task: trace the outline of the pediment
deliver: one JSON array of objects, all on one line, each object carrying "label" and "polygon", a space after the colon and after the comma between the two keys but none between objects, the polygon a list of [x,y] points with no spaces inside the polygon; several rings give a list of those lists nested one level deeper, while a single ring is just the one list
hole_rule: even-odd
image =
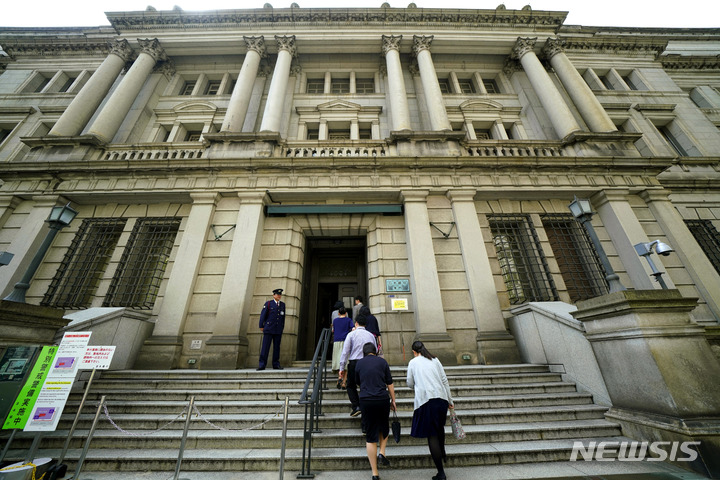
[{"label": "pediment", "polygon": [[211,102],[195,101],[189,101],[177,105],[172,109],[177,113],[185,113],[183,114],[192,113],[213,113],[217,111],[217,106]]},{"label": "pediment", "polygon": [[497,102],[489,100],[469,100],[459,105],[460,110],[464,112],[473,111],[497,111],[503,109],[503,105]]},{"label": "pediment", "polygon": [[360,105],[352,102],[341,100],[334,100],[317,106],[317,110],[322,112],[333,111],[331,112],[354,111],[360,111],[363,107]]}]

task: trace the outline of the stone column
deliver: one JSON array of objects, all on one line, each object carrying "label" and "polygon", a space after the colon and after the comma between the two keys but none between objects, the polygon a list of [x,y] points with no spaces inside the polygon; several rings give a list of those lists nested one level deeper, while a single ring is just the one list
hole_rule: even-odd
[{"label": "stone column", "polygon": [[430,52],[430,46],[434,36],[414,36],[413,47],[413,52],[417,58],[418,66],[427,104],[431,127],[432,131],[448,130],[452,130],[448,117],[444,101]]},{"label": "stone column", "polygon": [[498,296],[495,283],[474,202],[475,190],[450,190],[447,195],[451,202],[454,219],[462,254],[477,331],[478,360],[482,364],[511,364],[520,362],[519,352],[513,336],[507,331]]},{"label": "stone column", "polygon": [[404,203],[406,236],[411,286],[415,310],[416,338],[424,342],[432,352],[440,358],[443,363],[456,364],[457,362],[451,338],[447,332],[437,269],[427,208],[427,190],[401,191]]},{"label": "stone column", "polygon": [[651,212],[667,237],[669,242],[682,262],[712,314],[716,323],[720,318],[720,275],[708,261],[705,253],[693,235],[687,227],[683,219],[668,197],[668,192],[664,190],[645,190],[638,195],[646,202]]},{"label": "stone column", "polygon": [[[720,456],[720,384],[720,365],[705,337],[704,328],[691,321],[689,313],[696,305],[697,298],[685,298],[676,290],[626,290],[577,302],[577,310],[571,314],[584,324],[587,338],[592,347],[612,402],[612,409],[605,414],[608,419],[622,424],[623,435],[641,441],[695,441],[700,444],[691,447],[700,453],[694,462],[682,462],[683,468],[690,468],[713,478],[720,472],[717,460]],[[671,448],[666,443],[666,453]]]},{"label": "stone column", "polygon": [[283,114],[283,108],[285,101],[285,96],[288,83],[292,58],[296,55],[295,36],[275,36],[278,47],[278,56],[270,85],[266,104],[260,129],[261,132],[280,132],[280,124]]},{"label": "stone column", "polygon": [[263,36],[255,37],[251,37],[243,36],[247,48],[247,52],[236,83],[231,96],[226,115],[221,128],[221,132],[241,132],[252,96],[253,87],[256,79],[261,58],[266,57],[266,51]]},{"label": "stone column", "polygon": [[245,367],[248,347],[248,340],[246,334],[248,326],[264,223],[264,215],[263,210],[266,192],[248,192],[238,194],[241,200],[237,218],[215,321],[213,335],[206,343],[206,349],[202,356],[199,369],[232,369]]},{"label": "stone column", "polygon": [[193,203],[182,236],[164,296],[152,335],[144,344],[136,362],[136,368],[151,369],[167,369],[179,367],[178,362],[183,346],[183,335],[186,318],[211,224],[218,197],[217,193],[191,193]]},{"label": "stone column", "polygon": [[130,59],[132,55],[132,49],[127,40],[117,40],[110,44],[110,53],[83,87],[70,104],[50,131],[48,136],[75,136],[80,134],[105,97],[125,65]]},{"label": "stone column", "polygon": [[391,131],[411,130],[411,126],[408,102],[404,81],[399,51],[399,46],[402,36],[388,36],[382,35],[383,42],[382,51],[386,59],[386,64],[389,90],[386,95],[390,104],[390,110],[392,121]]},{"label": "stone column", "polygon": [[[604,226],[610,237],[621,262],[635,289],[642,289],[646,290],[661,288],[650,275],[652,273],[646,260],[641,258],[634,249],[634,245],[641,242],[645,243],[649,241],[643,228],[633,211],[627,198],[629,190],[613,190],[600,192],[592,197],[592,204],[596,208]],[[654,256],[653,260],[660,271],[665,270],[658,256]],[[674,288],[674,284],[667,274],[663,278],[670,288]]]},{"label": "stone column", "polygon": [[518,38],[512,52],[512,57],[518,59],[527,75],[533,88],[548,116],[557,134],[561,139],[574,132],[581,130],[567,105],[533,50],[537,38]]},{"label": "stone column", "polygon": [[118,130],[145,82],[158,61],[168,59],[157,38],[140,40],[141,52],[125,76],[110,97],[89,129],[88,133],[97,137],[104,142],[110,142]]},{"label": "stone column", "polygon": [[[50,213],[52,208],[68,201],[56,195],[50,196],[39,196],[31,197],[34,203],[32,208],[24,219],[19,230],[6,250],[14,254],[13,260],[8,265],[0,267],[0,298],[4,298],[11,293],[15,285],[23,276],[38,249],[47,235],[48,231],[46,220]],[[20,204],[14,198],[7,203],[10,208]]]},{"label": "stone column", "polygon": [[588,85],[571,62],[565,53],[562,46],[563,42],[557,39],[549,39],[544,46],[543,51],[586,123],[592,132],[614,132],[618,130]]}]

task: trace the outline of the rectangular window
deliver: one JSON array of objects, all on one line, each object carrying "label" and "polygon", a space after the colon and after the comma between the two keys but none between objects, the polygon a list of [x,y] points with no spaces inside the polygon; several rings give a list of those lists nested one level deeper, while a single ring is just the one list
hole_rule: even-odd
[{"label": "rectangular window", "polygon": [[520,304],[532,301],[558,301],[558,295],[536,233],[527,215],[489,215],[488,218],[501,271],[511,305]]},{"label": "rectangular window", "polygon": [[50,78],[43,77],[42,79],[34,91],[35,93],[39,93],[47,86],[50,81]]},{"label": "rectangular window", "polygon": [[196,81],[186,81],[180,93],[180,95],[185,95],[183,96],[191,95],[195,87],[196,83]]},{"label": "rectangular window", "polygon": [[681,156],[688,156],[687,152],[680,143],[667,126],[658,127],[658,130],[661,134],[668,144],[670,144],[675,151]]},{"label": "rectangular window", "polygon": [[349,139],[350,135],[348,130],[339,130],[332,129],[334,130],[329,130],[328,134],[328,138],[331,140],[342,140]]},{"label": "rectangular window", "polygon": [[362,139],[367,140],[372,139],[372,132],[370,128],[366,129],[361,128],[360,130],[359,128],[359,138]]},{"label": "rectangular window", "polygon": [[325,83],[324,79],[307,79],[307,85],[306,92],[309,94],[324,94],[324,89]]},{"label": "rectangular window", "polygon": [[496,94],[500,93],[500,91],[496,82],[494,79],[483,79],[483,84],[488,94]]},{"label": "rectangular window", "polygon": [[180,224],[180,218],[142,218],[137,220],[124,251],[104,302],[103,306],[112,307],[132,307],[144,309],[152,309],[160,289],[161,283]]},{"label": "rectangular window", "polygon": [[308,128],[307,133],[307,140],[318,140],[319,138],[319,129],[317,128]]},{"label": "rectangular window", "polygon": [[481,129],[475,128],[475,132],[477,140],[490,140],[492,137],[489,129]]},{"label": "rectangular window", "polygon": [[448,79],[438,79],[440,90],[442,94],[450,94],[451,92],[449,83]]},{"label": "rectangular window", "polygon": [[64,308],[89,308],[91,304],[103,274],[105,272],[126,222],[123,218],[84,219],[81,225],[62,261],[41,304]]},{"label": "rectangular window", "polygon": [[12,124],[8,124],[2,123],[4,124],[0,124],[0,143],[1,143],[11,134],[14,129],[16,125]]},{"label": "rectangular window", "polygon": [[371,94],[375,93],[374,79],[370,78],[365,79],[356,79],[356,94]]},{"label": "rectangular window", "polygon": [[184,141],[189,142],[196,142],[200,141],[202,135],[202,131],[187,131],[185,137]]},{"label": "rectangular window", "polygon": [[350,93],[350,82],[349,78],[347,79],[332,79],[331,88],[331,94],[346,94]]},{"label": "rectangular window", "polygon": [[69,77],[63,85],[59,90],[59,92],[64,93],[68,91],[75,81],[76,81],[77,77]]},{"label": "rectangular window", "polygon": [[631,90],[639,90],[632,80],[631,79],[629,75],[626,75],[621,77],[626,84],[630,89]]},{"label": "rectangular window", "polygon": [[473,94],[475,93],[475,89],[473,84],[471,80],[459,80],[459,84],[461,93],[466,94]]},{"label": "rectangular window", "polygon": [[605,279],[606,275],[596,251],[586,231],[578,221],[570,214],[546,214],[541,217],[543,225],[560,270],[563,279],[572,302],[595,297],[608,293],[608,287]]},{"label": "rectangular window", "polygon": [[720,234],[710,220],[685,220],[686,225],[707,257],[710,262],[718,273],[720,273]]},{"label": "rectangular window", "polygon": [[221,81],[217,80],[219,81],[209,81],[207,85],[205,90],[204,95],[217,95],[219,91],[221,83]]}]

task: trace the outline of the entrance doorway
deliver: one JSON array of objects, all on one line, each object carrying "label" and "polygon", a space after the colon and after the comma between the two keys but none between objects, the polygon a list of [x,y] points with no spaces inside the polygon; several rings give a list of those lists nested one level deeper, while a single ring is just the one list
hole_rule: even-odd
[{"label": "entrance doorway", "polygon": [[311,360],[322,330],[330,327],[330,316],[337,301],[341,299],[350,312],[355,295],[366,296],[367,271],[366,266],[366,241],[364,237],[334,237],[332,238],[308,238],[305,259],[305,266],[298,333],[297,360]]}]

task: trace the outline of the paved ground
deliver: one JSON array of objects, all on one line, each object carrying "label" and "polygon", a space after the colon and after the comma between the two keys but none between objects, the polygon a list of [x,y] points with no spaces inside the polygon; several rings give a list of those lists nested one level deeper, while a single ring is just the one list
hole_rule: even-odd
[{"label": "paved ground", "polygon": [[[557,462],[470,467],[447,468],[446,472],[448,480],[510,480],[533,479],[558,480],[702,480],[707,478],[678,468],[666,463],[583,462]],[[219,472],[215,473],[199,472],[181,472],[177,480],[279,480],[279,472]],[[174,472],[162,474],[156,472],[141,474],[98,472],[82,472],[78,480],[173,480]],[[404,480],[408,479],[429,480],[436,472],[430,469],[380,470],[381,480]],[[332,471],[316,472],[315,480],[371,480],[369,465],[367,471]],[[286,471],[283,480],[296,480],[298,472],[290,472]],[[73,478],[68,471],[67,480]]]}]

